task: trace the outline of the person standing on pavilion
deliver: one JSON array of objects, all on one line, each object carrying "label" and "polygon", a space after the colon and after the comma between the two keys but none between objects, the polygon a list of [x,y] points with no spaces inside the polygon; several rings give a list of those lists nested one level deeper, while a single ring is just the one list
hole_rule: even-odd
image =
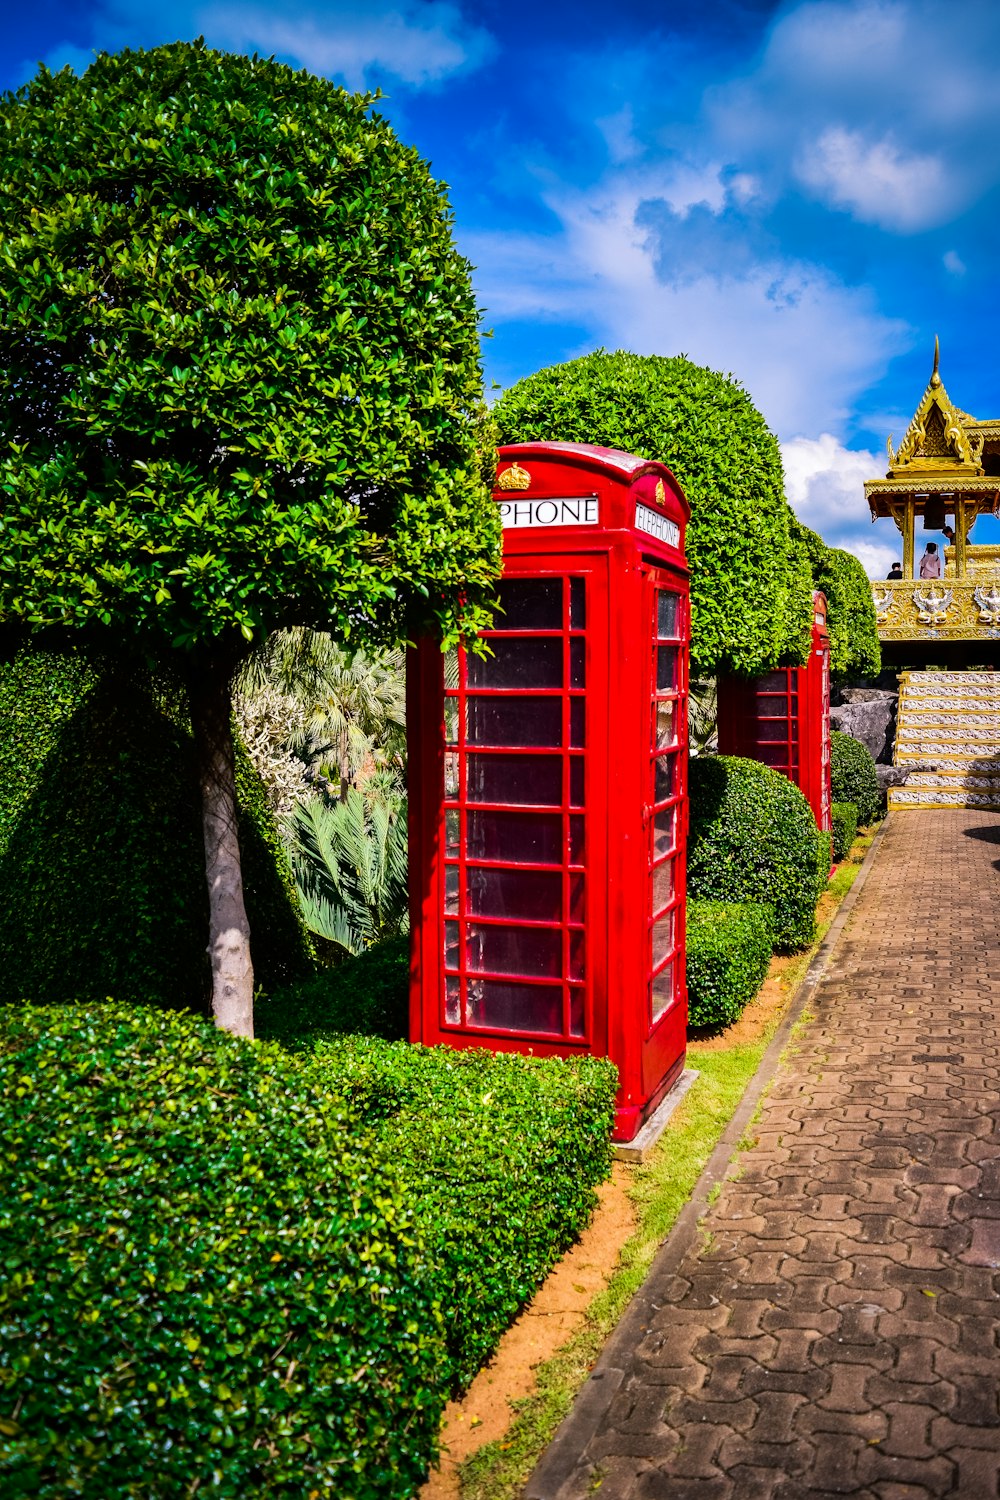
[{"label": "person standing on pavilion", "polygon": [[941,569],[941,559],[937,549],[937,544],[929,541],[919,563],[919,575],[921,579],[938,579],[942,576]]}]

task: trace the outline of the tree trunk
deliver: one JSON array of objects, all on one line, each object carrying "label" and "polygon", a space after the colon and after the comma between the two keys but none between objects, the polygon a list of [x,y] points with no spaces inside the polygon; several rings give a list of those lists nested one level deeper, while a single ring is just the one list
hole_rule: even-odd
[{"label": "tree trunk", "polygon": [[209,901],[209,952],[212,978],[212,1010],[216,1026],[237,1035],[253,1038],[253,981],[249,925],[245,909],[238,834],[230,683],[234,663],[222,655],[199,660],[191,674],[190,693],[201,790],[206,873]]}]

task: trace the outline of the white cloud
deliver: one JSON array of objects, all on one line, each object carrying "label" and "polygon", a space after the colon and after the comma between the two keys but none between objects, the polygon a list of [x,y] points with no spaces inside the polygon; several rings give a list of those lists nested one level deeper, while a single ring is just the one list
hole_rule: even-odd
[{"label": "white cloud", "polygon": [[786,496],[805,525],[818,532],[829,545],[845,549],[859,558],[871,578],[884,577],[893,561],[901,558],[901,540],[892,523],[882,520],[871,526],[863,489],[864,481],[884,474],[886,460],[867,450],[848,449],[829,433],[822,433],[817,439],[798,437],[782,444]]},{"label": "white cloud", "polygon": [[939,156],[903,152],[890,137],[871,141],[860,131],[832,125],[801,153],[796,172],[801,182],[834,207],[850,210],[858,220],[890,229],[916,231],[949,221],[959,197]]},{"label": "white cloud", "polygon": [[[147,0],[100,0],[90,18],[93,48],[113,51],[125,46],[148,46],[203,34],[210,45],[221,49],[276,54],[310,70],[336,78],[353,89],[372,86],[379,76],[389,75],[413,87],[424,87],[480,65],[494,52],[495,43],[485,28],[467,23],[459,6],[446,0],[300,0],[285,9],[268,3],[233,4],[223,0],[173,0],[153,5]],[[79,70],[90,62],[91,56],[77,48],[58,47],[47,61],[70,62]]]},{"label": "white cloud", "polygon": [[966,266],[955,250],[948,250],[943,257],[943,262],[945,269],[955,276],[963,276],[966,272]]},{"label": "white cloud", "polygon": [[695,361],[737,376],[747,387],[769,424],[783,437],[840,425],[857,395],[884,368],[907,329],[878,313],[870,292],[845,286],[821,266],[771,257],[727,271],[724,255],[718,269],[671,259],[670,232],[640,221],[640,209],[659,202],[681,223],[696,207],[717,216],[728,205],[728,187],[719,169],[681,165],[660,172],[615,174],[596,191],[551,191],[546,202],[562,223],[556,235],[486,233],[462,238],[462,248],[478,268],[476,284],[488,318],[552,319],[585,325],[591,342],[647,354],[686,354]]}]

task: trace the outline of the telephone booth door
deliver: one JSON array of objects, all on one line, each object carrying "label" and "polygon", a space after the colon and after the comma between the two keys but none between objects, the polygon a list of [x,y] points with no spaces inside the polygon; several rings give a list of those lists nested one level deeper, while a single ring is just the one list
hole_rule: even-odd
[{"label": "telephone booth door", "polygon": [[645,568],[644,605],[650,644],[648,653],[649,733],[643,771],[643,814],[647,840],[648,889],[647,899],[649,991],[648,1032],[642,1054],[643,1088],[651,1092],[667,1072],[686,1031],[687,1014],[684,963],[687,809],[687,690],[688,654],[686,650],[688,598],[675,576],[660,568]]}]

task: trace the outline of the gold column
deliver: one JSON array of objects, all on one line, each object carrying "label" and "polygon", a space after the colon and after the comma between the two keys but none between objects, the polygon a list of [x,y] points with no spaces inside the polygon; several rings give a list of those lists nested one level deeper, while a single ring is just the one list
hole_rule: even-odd
[{"label": "gold column", "polygon": [[956,498],[955,515],[955,551],[956,577],[963,580],[966,576],[967,560],[967,549],[966,533],[967,529],[965,501],[961,498]]},{"label": "gold column", "polygon": [[903,577],[909,579],[914,579],[915,521],[915,502],[913,498],[908,498],[905,503],[903,534]]}]

